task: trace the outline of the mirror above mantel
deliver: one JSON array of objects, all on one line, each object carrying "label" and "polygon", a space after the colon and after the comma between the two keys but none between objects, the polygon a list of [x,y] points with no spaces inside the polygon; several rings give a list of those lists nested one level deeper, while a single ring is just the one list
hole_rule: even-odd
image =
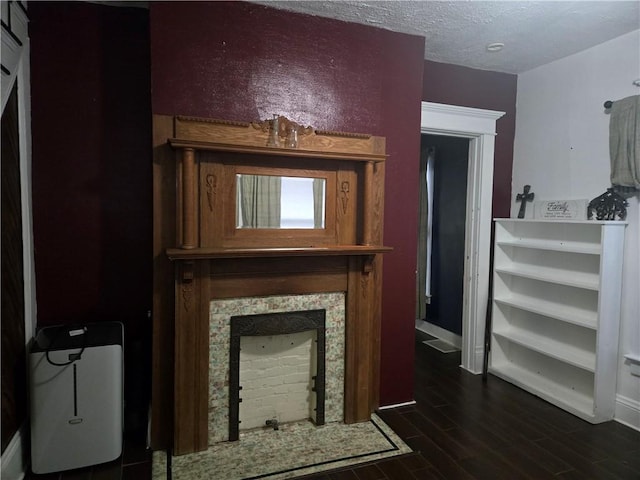
[{"label": "mirror above mantel", "polygon": [[[383,138],[369,135],[322,131],[300,126],[280,115],[277,119],[254,123],[242,123],[180,117],[175,118],[175,137],[167,140],[177,153],[180,182],[178,186],[179,248],[190,250],[218,248],[304,248],[355,245],[380,247],[381,231],[373,231],[382,224],[376,218],[382,213],[382,186],[379,179],[383,177],[385,156]],[[285,131],[295,128],[301,132],[295,148],[273,145],[273,125],[285,126]],[[282,221],[282,212],[293,206],[296,212]],[[294,217],[305,210],[308,216],[300,222]],[[283,184],[288,188],[288,199],[282,202]],[[307,191],[307,198],[295,197],[303,190]]]},{"label": "mirror above mantel", "polygon": [[325,200],[326,180],[322,178],[260,175],[241,174],[236,174],[236,228],[306,229],[323,229],[325,224]]}]

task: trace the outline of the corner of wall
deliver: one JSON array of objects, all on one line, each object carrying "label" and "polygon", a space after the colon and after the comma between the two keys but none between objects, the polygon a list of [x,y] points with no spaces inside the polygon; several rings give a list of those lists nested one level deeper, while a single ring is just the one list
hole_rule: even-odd
[{"label": "corner of wall", "polygon": [[16,433],[2,454],[1,461],[1,465],[0,478],[8,480],[22,480],[25,476],[28,465],[28,450],[27,441],[28,437],[27,430],[28,422],[25,421]]},{"label": "corner of wall", "polygon": [[616,403],[614,416],[614,420],[635,430],[640,431],[640,401],[635,400],[621,395],[616,395]]}]

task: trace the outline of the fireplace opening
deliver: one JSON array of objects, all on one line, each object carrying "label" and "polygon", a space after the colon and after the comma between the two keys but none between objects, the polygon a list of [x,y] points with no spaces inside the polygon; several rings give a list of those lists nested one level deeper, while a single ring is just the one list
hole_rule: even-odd
[{"label": "fireplace opening", "polygon": [[262,427],[266,425],[276,427],[280,424],[310,419],[316,422],[315,409],[315,395],[313,391],[317,369],[317,357],[316,348],[317,330],[309,330],[298,333],[269,336],[242,336],[240,343],[240,396],[242,400],[239,405],[239,431]]},{"label": "fireplace opening", "polygon": [[[278,423],[300,419],[306,409],[311,420],[317,425],[325,425],[325,350],[325,309],[313,310],[234,316],[230,317],[229,408],[229,441],[238,440],[240,427],[240,405],[246,395],[247,408],[243,408],[243,429],[267,424],[274,428]],[[241,350],[244,351],[242,368],[247,385],[246,393],[240,382],[241,362]],[[309,398],[309,382],[312,394]]]}]

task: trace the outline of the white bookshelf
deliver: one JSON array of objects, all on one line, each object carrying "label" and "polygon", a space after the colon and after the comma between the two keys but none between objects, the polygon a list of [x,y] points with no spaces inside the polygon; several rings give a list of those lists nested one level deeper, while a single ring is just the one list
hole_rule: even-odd
[{"label": "white bookshelf", "polygon": [[512,219],[495,219],[495,232],[491,350],[489,368],[490,372],[592,423],[613,419],[615,404],[623,246],[626,221],[567,221]]}]

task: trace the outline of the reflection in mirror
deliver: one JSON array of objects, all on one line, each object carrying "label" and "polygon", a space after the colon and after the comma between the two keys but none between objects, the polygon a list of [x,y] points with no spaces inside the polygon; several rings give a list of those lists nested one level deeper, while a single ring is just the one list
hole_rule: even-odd
[{"label": "reflection in mirror", "polygon": [[236,179],[237,200],[236,217],[236,228],[306,229],[324,229],[325,201],[326,180],[321,178],[286,177],[274,176],[237,174]]}]

